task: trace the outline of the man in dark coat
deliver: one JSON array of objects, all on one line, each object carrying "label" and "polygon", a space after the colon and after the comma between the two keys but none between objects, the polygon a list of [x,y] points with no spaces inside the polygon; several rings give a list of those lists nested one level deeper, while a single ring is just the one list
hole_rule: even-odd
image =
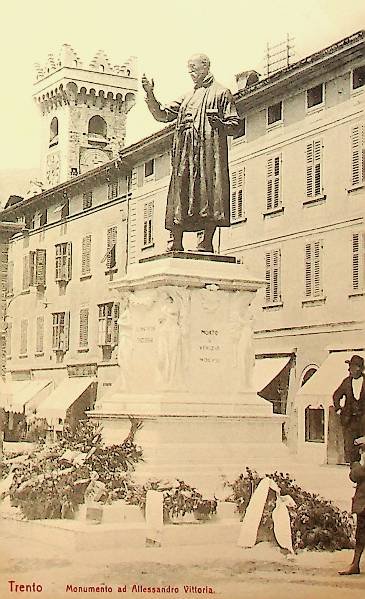
[{"label": "man in dark coat", "polygon": [[210,71],[210,61],[206,55],[195,55],[188,60],[188,69],[194,84],[194,89],[179,99],[165,106],[161,105],[155,97],[153,80],[149,81],[143,74],[142,85],[146,93],[147,106],[156,120],[164,122],[176,121],[172,152],[172,174],[168,193],[165,226],[172,234],[172,243],[168,249],[172,251],[183,251],[182,239],[184,231],[197,231],[204,230],[204,237],[197,247],[198,251],[213,252],[213,237],[217,226],[224,227],[230,226],[230,193],[228,164],[227,135],[232,135],[239,131],[240,122],[231,92],[215,81]]},{"label": "man in dark coat", "polygon": [[352,503],[352,513],[356,514],[357,521],[355,537],[356,542],[355,547],[353,560],[350,566],[345,570],[339,572],[340,575],[351,575],[360,574],[360,561],[365,545],[365,436],[355,439],[355,446],[359,449],[360,458],[359,462],[355,462],[351,464],[350,478],[352,482],[356,483],[356,488]]},{"label": "man in dark coat", "polygon": [[[358,449],[354,444],[354,440],[358,437],[365,435],[365,378],[363,373],[364,369],[364,359],[358,355],[353,355],[348,362],[349,376],[344,379],[333,395],[333,401],[336,412],[340,414],[340,418],[343,432],[344,442],[345,461],[349,463],[359,460],[359,453]],[[343,405],[340,404],[342,399]]]}]

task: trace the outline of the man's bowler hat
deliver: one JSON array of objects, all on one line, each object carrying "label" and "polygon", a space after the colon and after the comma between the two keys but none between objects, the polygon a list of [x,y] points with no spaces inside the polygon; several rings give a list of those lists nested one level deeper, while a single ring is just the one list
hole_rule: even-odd
[{"label": "man's bowler hat", "polygon": [[362,369],[364,369],[364,360],[361,356],[357,355],[353,355],[350,359],[351,360],[346,360],[344,361],[350,365],[358,366]]},{"label": "man's bowler hat", "polygon": [[365,436],[361,436],[363,437],[356,438],[354,441],[354,445],[356,445],[358,447],[365,448]]}]

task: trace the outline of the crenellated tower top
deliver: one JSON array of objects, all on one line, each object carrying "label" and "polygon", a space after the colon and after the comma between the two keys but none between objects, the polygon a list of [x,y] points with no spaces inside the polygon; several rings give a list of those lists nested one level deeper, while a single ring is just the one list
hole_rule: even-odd
[{"label": "crenellated tower top", "polygon": [[96,166],[102,162],[117,156],[119,151],[124,145],[126,130],[126,116],[135,103],[138,86],[137,73],[137,61],[135,57],[131,57],[122,65],[113,65],[104,50],[99,50],[88,65],[81,61],[80,57],[70,45],[64,43],[58,55],[50,53],[45,65],[35,64],[36,78],[34,85],[34,100],[40,109],[43,119],[42,167],[45,184],[49,187]]}]

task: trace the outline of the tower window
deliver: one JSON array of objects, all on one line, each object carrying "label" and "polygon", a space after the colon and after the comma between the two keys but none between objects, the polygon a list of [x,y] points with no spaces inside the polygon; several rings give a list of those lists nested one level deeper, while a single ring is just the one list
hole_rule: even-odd
[{"label": "tower window", "polygon": [[58,119],[57,117],[53,117],[50,124],[50,136],[49,145],[50,147],[55,145],[58,144],[58,140],[59,126]]},{"label": "tower window", "polygon": [[107,126],[106,122],[103,118],[98,115],[94,115],[89,121],[88,126],[88,134],[93,136],[97,136],[105,138],[107,135]]}]

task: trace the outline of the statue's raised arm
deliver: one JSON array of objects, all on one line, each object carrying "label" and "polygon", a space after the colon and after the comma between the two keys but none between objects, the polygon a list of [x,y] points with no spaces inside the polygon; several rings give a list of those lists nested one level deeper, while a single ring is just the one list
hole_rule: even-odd
[{"label": "statue's raised arm", "polygon": [[173,102],[168,106],[162,106],[160,102],[156,98],[154,92],[154,81],[151,77],[151,80],[148,79],[144,73],[141,80],[142,86],[146,94],[145,98],[148,108],[152,115],[157,121],[164,122],[172,122],[177,118],[180,106],[180,101]]}]

